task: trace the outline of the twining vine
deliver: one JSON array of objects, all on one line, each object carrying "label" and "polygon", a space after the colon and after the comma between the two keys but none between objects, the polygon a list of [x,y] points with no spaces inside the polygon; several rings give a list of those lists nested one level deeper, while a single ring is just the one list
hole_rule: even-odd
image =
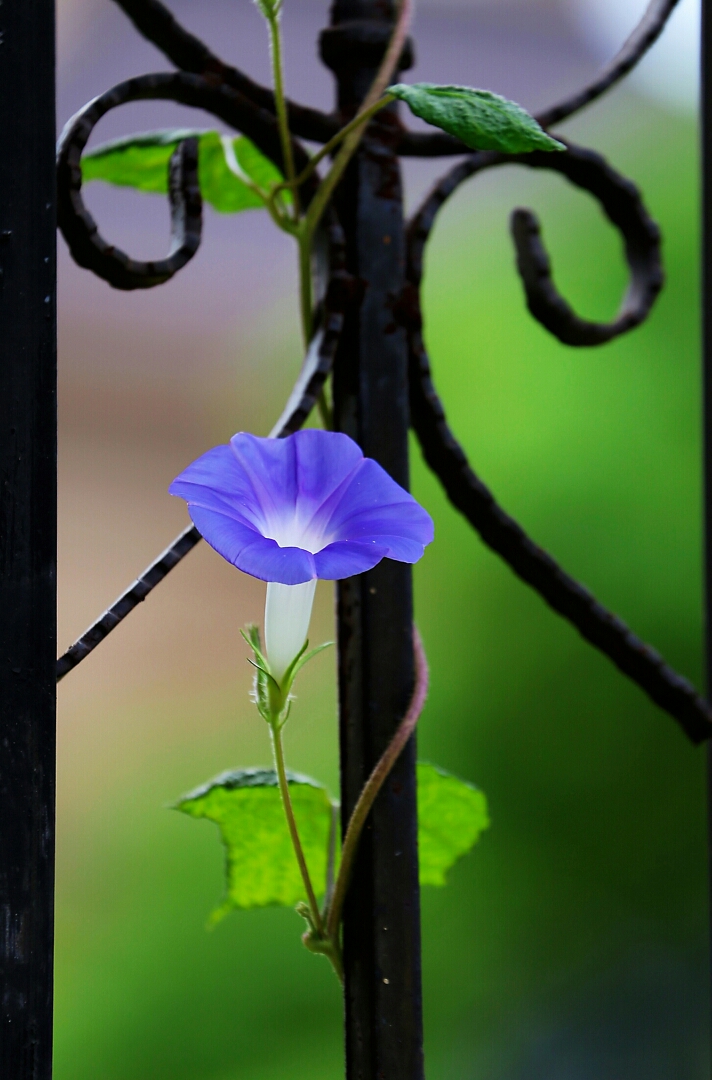
[{"label": "twining vine", "polygon": [[[618,174],[598,153],[566,143],[565,152],[512,154],[489,151],[472,152],[468,145],[448,131],[410,132],[389,116],[389,137],[400,156],[468,155],[438,182],[408,225],[408,283],[397,308],[409,335],[411,419],[426,461],[439,478],[450,500],[512,569],[680,724],[694,743],[712,735],[712,708],[691,685],[570,576],[505,513],[473,471],[446,422],[423,343],[419,294],[423,250],[439,208],[463,181],[485,169],[512,163],[555,170],[598,200],[606,216],[622,235],[631,278],[618,315],[609,325],[582,320],[556,289],[536,218],[529,210],[514,211],[512,232],[529,310],[548,330],[569,346],[598,345],[639,325],[646,317],[663,283],[657,226],[649,217],[635,185]],[[206,111],[249,138],[286,175],[285,158],[301,176],[300,197],[307,208],[318,190],[313,161],[296,139],[303,138],[330,146],[343,130],[343,118],[285,100],[285,118],[290,134],[288,145],[281,134],[275,94],[225,62],[181,26],[160,0],[115,0],[139,30],[180,70],[176,73],[148,75],[120,84],[91,102],[67,124],[58,149],[59,224],[75,260],[119,289],[149,288],[168,280],[195,255],[200,242],[202,201],[198,184],[196,140],[186,138],[177,146],[170,163],[171,250],[166,259],[140,263],[105,241],[82,201],[82,154],[95,124],[109,110],[134,100],[171,100]],[[322,395],[335,353],[345,305],[356,286],[345,273],[338,221],[331,207],[327,243],[322,245],[326,288],[315,306],[315,330],[298,381],[273,435],[286,435],[298,429]],[[590,84],[535,117],[545,130],[583,109],[620,81],[636,65],[661,33],[678,0],[652,0],[640,22],[616,56]],[[153,589],[202,538],[194,525],[183,532],[57,662],[58,681],[81,662]],[[384,53],[389,45],[403,59],[409,48],[404,36],[394,42],[387,26],[373,48]],[[322,53],[338,48],[338,28],[331,28],[322,35]]]}]

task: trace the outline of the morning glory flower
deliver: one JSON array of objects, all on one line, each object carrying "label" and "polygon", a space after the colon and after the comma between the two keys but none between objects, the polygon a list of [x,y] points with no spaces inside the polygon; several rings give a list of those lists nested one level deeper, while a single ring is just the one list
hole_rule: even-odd
[{"label": "morning glory flower", "polygon": [[241,431],[228,444],[214,447],[191,464],[170,484],[169,492],[186,500],[192,521],[210,545],[229,562],[250,575],[268,582],[265,622],[265,646],[272,674],[278,680],[305,643],[317,579],[337,580],[367,571],[386,558],[408,563],[416,563],[433,537],[433,523],[428,513],[375,461],[365,457],[357,444],[345,434],[319,430],[301,430],[283,439],[261,438]]}]

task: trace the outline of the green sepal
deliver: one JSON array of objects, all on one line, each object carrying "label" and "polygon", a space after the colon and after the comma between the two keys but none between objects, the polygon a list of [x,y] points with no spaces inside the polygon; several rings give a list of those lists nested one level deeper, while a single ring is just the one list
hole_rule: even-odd
[{"label": "green sepal", "polygon": [[525,153],[537,150],[549,151],[566,150],[565,145],[547,134],[530,114],[518,104],[490,91],[455,85],[440,85],[428,83],[404,84],[400,83],[389,87],[386,92],[406,103],[414,115],[460,139],[469,147],[480,150],[493,150],[512,154]]},{"label": "green sepal", "polygon": [[248,661],[256,670],[254,687],[255,703],[260,714],[267,723],[272,723],[274,719],[274,703],[279,701],[281,692],[279,684],[272,674],[268,662],[261,649],[261,641],[258,627],[253,624],[248,624],[247,631],[240,629],[241,635],[253,651],[255,656],[255,662],[248,657]]},{"label": "green sepal", "polygon": [[254,624],[249,624],[246,631],[241,629],[240,633],[255,654],[255,661],[248,658],[248,662],[256,669],[255,698],[259,712],[268,723],[282,727],[287,721],[291,705],[290,693],[297,673],[310,659],[334,643],[327,642],[308,651],[308,639],[286,669],[280,684],[272,674],[268,660],[262,651],[259,630]]},{"label": "green sepal", "polygon": [[268,662],[262,651],[259,629],[256,624],[248,624],[245,629],[240,628],[240,633],[243,638],[252,649],[258,661],[266,669],[270,668]]},{"label": "green sepal", "polygon": [[335,643],[331,641],[323,643],[308,651],[309,642],[307,638],[302,648],[286,670],[283,679],[282,687],[286,687],[285,693],[288,693],[292,685],[297,674],[306,663],[322,651]]},{"label": "green sepal", "polygon": [[283,675],[281,685],[285,693],[287,693],[292,684],[301,659],[308,650],[309,642],[307,638],[302,647],[288,666]]}]

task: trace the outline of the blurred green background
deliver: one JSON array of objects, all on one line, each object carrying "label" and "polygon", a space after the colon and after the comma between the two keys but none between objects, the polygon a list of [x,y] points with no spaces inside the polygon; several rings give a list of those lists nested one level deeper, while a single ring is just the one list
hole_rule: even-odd
[{"label": "blurred green background", "polygon": [[[419,731],[420,754],[484,788],[494,823],[477,848],[452,871],[447,889],[422,892],[427,1065],[430,1080],[699,1080],[708,1073],[704,753],[499,562],[447,503],[413,443],[412,489],[436,519],[436,541],[415,571],[417,616],[432,668],[432,689]],[[119,669],[133,631],[127,626],[116,653],[72,675],[61,689],[57,911],[56,1080],[336,1080],[342,1073],[340,994],[328,964],[301,948],[301,921],[288,909],[237,913],[208,933],[205,921],[221,894],[222,853],[214,826],[189,820],[164,808],[178,795],[225,768],[266,763],[267,732],[247,700],[249,679],[237,628],[260,611],[261,595],[202,546],[175,575],[176,599],[131,617],[150,643],[184,617],[188,635],[163,669],[153,655],[149,675],[125,686]],[[528,317],[514,269],[506,215],[517,204],[540,212],[558,283],[578,311],[590,317],[611,318],[626,280],[618,240],[591,200],[552,177],[511,169],[471,181],[444,209],[428,250],[425,289],[426,331],[436,382],[473,466],[530,534],[688,677],[701,679],[700,472],[697,155],[694,122],[622,95],[564,128],[566,135],[605,151],[616,166],[638,182],[665,236],[666,288],[645,327],[604,348],[576,351],[560,345]],[[228,347],[240,357],[212,404],[190,457],[240,425],[262,431],[279,410],[299,349],[287,290],[247,341],[235,330]],[[334,656],[323,654],[305,674],[286,738],[290,766],[337,784]],[[322,585],[314,638],[331,636],[331,590]],[[156,481],[156,499],[187,456],[183,445]],[[235,605],[211,617],[211,605],[222,590]],[[126,470],[129,480],[147,472],[140,455]],[[128,526],[146,507],[127,497]],[[221,663],[193,662],[201,647]],[[132,552],[134,572],[147,560]]]}]

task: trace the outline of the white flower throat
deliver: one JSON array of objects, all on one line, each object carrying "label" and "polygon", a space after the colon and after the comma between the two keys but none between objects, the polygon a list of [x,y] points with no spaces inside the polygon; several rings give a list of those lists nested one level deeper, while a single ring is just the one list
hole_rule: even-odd
[{"label": "white flower throat", "polygon": [[332,535],[325,534],[324,525],[318,521],[318,514],[313,513],[307,518],[301,515],[296,508],[287,510],[282,509],[278,512],[265,515],[265,523],[262,531],[264,536],[275,541],[282,548],[297,547],[315,554],[332,542]]}]

